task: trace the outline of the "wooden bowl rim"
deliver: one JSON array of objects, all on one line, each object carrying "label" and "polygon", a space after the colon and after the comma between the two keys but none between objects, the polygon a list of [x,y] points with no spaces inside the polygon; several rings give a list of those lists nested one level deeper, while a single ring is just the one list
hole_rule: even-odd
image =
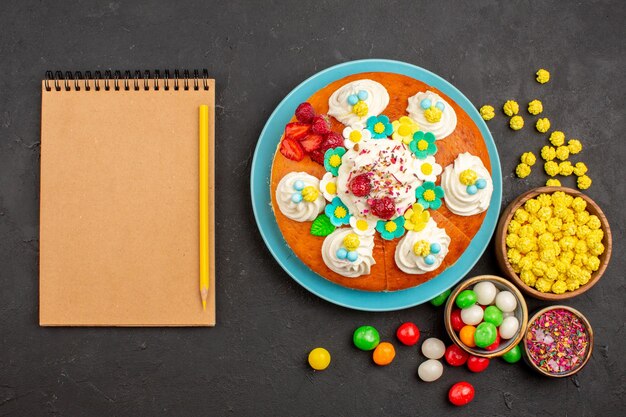
[{"label": "wooden bowl rim", "polygon": [[526,361],[533,369],[546,376],[556,378],[561,378],[571,376],[579,372],[587,363],[592,356],[594,338],[592,326],[586,317],[578,309],[563,305],[552,305],[543,308],[534,313],[528,321],[528,328],[541,315],[551,310],[563,309],[569,311],[578,317],[582,321],[586,328],[589,339],[587,354],[580,365],[576,368],[570,371],[560,374],[556,374],[550,373],[538,367],[530,358],[527,346],[527,341],[528,331],[526,328],[523,337],[524,352],[526,356]]},{"label": "wooden bowl rim", "polygon": [[[597,203],[590,197],[578,190],[563,186],[549,187],[544,186],[532,189],[523,193],[516,198],[505,208],[504,212],[508,212],[507,216],[501,216],[496,232],[496,244],[502,255],[501,263],[505,265],[505,273],[515,284],[519,288],[526,294],[538,299],[548,301],[558,301],[572,298],[584,293],[594,286],[600,279],[604,273],[610,260],[612,252],[612,233],[607,219],[604,213]],[[543,293],[525,284],[518,275],[514,272],[506,255],[507,251],[506,244],[506,231],[516,209],[523,205],[526,201],[542,193],[551,194],[558,191],[562,191],[575,197],[580,197],[584,199],[588,205],[592,206],[594,211],[597,212],[604,232],[605,251],[601,256],[601,264],[598,270],[593,273],[591,278],[588,283],[573,291],[567,291],[563,294]]]},{"label": "wooden bowl rim", "polygon": [[[462,282],[452,291],[447,300],[444,312],[444,324],[447,332],[451,340],[464,351],[472,355],[485,358],[490,358],[499,357],[507,353],[522,341],[525,334],[528,321],[528,309],[523,295],[516,286],[506,279],[499,276],[486,274],[472,277]],[[455,304],[454,300],[459,293],[470,286],[482,281],[488,281],[496,281],[505,286],[516,296],[518,304],[521,310],[522,319],[519,324],[519,328],[515,337],[506,342],[510,344],[505,348],[491,352],[492,351],[479,351],[463,344],[452,327],[450,321],[451,311]]]}]

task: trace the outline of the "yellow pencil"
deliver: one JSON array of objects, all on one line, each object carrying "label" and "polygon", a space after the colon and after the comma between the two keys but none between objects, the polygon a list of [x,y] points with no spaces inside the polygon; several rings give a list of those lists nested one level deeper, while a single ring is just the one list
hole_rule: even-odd
[{"label": "yellow pencil", "polygon": [[209,110],[207,105],[201,105],[199,108],[199,250],[200,268],[199,272],[200,288],[203,310],[206,310],[206,303],[209,291],[209,148],[208,127]]}]

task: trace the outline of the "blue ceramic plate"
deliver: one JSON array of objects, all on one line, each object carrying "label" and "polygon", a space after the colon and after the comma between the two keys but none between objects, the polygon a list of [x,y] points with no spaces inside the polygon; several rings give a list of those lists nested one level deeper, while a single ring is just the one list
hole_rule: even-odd
[{"label": "blue ceramic plate", "polygon": [[[275,259],[292,278],[312,293],[328,301],[349,308],[368,311],[393,311],[421,304],[450,288],[463,278],[476,263],[489,243],[497,223],[502,193],[502,179],[498,153],[492,137],[486,125],[473,105],[462,93],[444,79],[422,68],[403,62],[378,59],[370,59],[343,63],[319,72],[303,82],[286,96],[271,115],[261,133],[253,158],[251,177],[251,195],[255,218],[264,241]],[[491,162],[494,187],[491,203],[484,221],[468,248],[455,264],[424,284],[409,289],[393,292],[371,292],[349,289],[330,282],[309,269],[292,251],[286,243],[278,226],[271,206],[270,187],[271,164],[285,125],[291,118],[296,107],[328,84],[344,77],[363,72],[390,72],[406,75],[437,88],[461,106],[478,127],[486,143]]]}]

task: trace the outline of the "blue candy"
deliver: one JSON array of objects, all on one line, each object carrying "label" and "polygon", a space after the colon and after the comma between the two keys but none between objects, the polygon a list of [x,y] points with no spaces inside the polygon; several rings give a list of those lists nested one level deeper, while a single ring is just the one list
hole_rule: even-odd
[{"label": "blue candy", "polygon": [[359,98],[354,94],[353,94],[349,96],[347,100],[350,105],[356,105],[359,100]]},{"label": "blue candy", "polygon": [[295,181],[293,186],[295,190],[300,191],[305,187],[304,181],[298,180],[296,181]]},{"label": "blue candy", "polygon": [[432,265],[434,264],[436,259],[435,258],[434,256],[429,254],[425,257],[424,258],[424,262],[428,265]]},{"label": "blue candy", "polygon": [[292,202],[297,204],[301,202],[303,198],[301,193],[293,193],[291,197]]},{"label": "blue candy", "polygon": [[431,243],[430,248],[430,252],[436,254],[438,254],[441,250],[441,245],[438,243]]},{"label": "blue candy", "polygon": [[342,260],[347,258],[345,257],[347,257],[349,253],[348,252],[345,248],[341,248],[337,250],[336,254],[337,258]]},{"label": "blue candy", "polygon": [[367,100],[368,96],[368,92],[364,90],[360,90],[357,95],[359,99],[364,101]]},{"label": "blue candy", "polygon": [[484,189],[487,185],[487,184],[486,180],[481,178],[482,179],[478,179],[475,184],[478,189]]},{"label": "blue candy", "polygon": [[466,190],[468,194],[473,195],[477,193],[478,189],[476,185],[469,185]]},{"label": "blue candy", "polygon": [[439,101],[438,101],[435,106],[436,107],[443,112],[445,108],[445,104],[443,102]]},{"label": "blue candy", "polygon": [[358,258],[358,253],[355,251],[349,251],[347,254],[347,260],[351,262],[353,262],[357,260]]},{"label": "blue candy", "polygon": [[431,107],[432,103],[430,99],[426,98],[427,99],[423,99],[420,103],[421,108],[425,110]]}]

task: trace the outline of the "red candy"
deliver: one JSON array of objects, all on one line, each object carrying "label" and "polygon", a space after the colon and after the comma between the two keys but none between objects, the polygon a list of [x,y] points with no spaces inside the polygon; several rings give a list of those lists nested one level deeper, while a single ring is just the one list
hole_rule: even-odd
[{"label": "red candy", "polygon": [[470,371],[477,373],[482,372],[488,368],[490,361],[488,358],[484,358],[471,355],[467,361],[467,366]]},{"label": "red candy", "polygon": [[397,330],[396,335],[399,341],[406,346],[410,346],[415,345],[418,341],[420,336],[420,332],[418,328],[414,323],[410,322],[406,322],[399,326]]},{"label": "red candy", "polygon": [[499,347],[501,340],[499,333],[500,332],[496,332],[496,338],[493,344],[492,344],[485,348],[485,349],[489,351],[493,351],[495,350]]},{"label": "red candy", "polygon": [[464,324],[461,318],[461,310],[457,308],[452,311],[450,317],[450,322],[453,329],[458,333],[464,327],[465,323]]},{"label": "red candy", "polygon": [[453,344],[447,347],[445,354],[445,359],[448,364],[455,367],[464,365],[468,359],[469,354],[464,351],[458,346]]},{"label": "red candy", "polygon": [[474,397],[475,391],[473,387],[470,383],[466,382],[458,382],[451,387],[448,394],[449,401],[453,404],[457,406],[462,406],[467,404],[472,401]]}]

